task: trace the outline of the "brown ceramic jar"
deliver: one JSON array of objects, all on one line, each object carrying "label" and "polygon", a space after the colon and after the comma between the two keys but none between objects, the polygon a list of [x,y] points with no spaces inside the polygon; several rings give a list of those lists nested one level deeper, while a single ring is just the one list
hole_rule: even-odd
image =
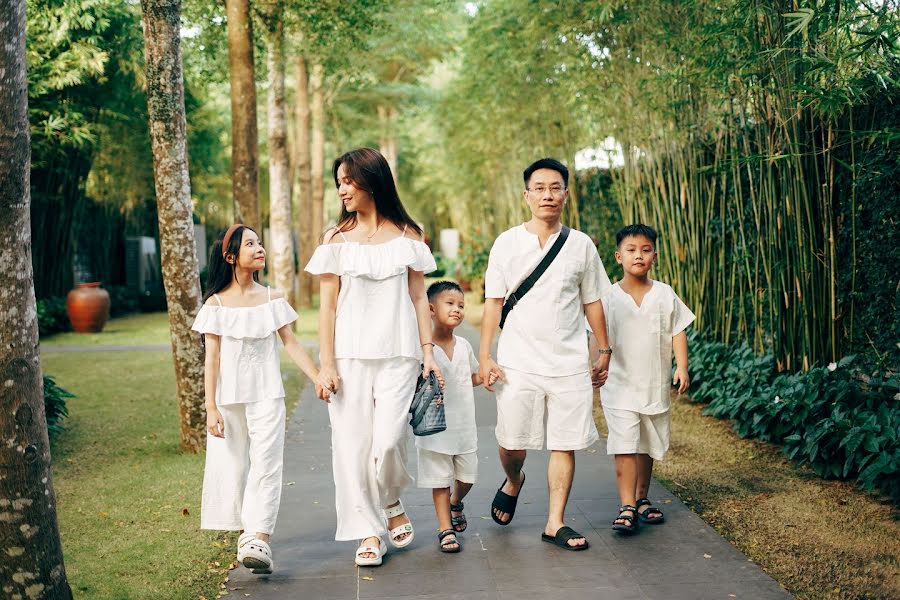
[{"label": "brown ceramic jar", "polygon": [[81,283],[67,294],[66,310],[74,330],[81,333],[100,332],[109,318],[110,300],[108,292],[100,287],[100,282]]}]

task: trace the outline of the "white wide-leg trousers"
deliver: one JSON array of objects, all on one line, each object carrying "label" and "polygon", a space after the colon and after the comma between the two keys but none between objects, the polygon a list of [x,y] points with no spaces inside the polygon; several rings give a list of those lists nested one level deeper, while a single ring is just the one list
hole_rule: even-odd
[{"label": "white wide-leg trousers", "polygon": [[218,407],[224,422],[224,440],[207,434],[207,449],[201,507],[201,528],[220,530],[243,530],[247,532],[273,534],[281,498],[284,440],[285,434],[285,406],[283,397],[247,403],[226,405]]},{"label": "white wide-leg trousers", "polygon": [[415,359],[398,357],[387,359],[338,359],[336,363],[341,382],[341,391],[333,395],[328,406],[332,432],[332,449],[337,519],[336,540],[357,540],[386,533],[386,523],[382,508],[397,501],[402,493],[413,481],[408,472],[406,446],[409,427],[409,410],[421,364]]}]

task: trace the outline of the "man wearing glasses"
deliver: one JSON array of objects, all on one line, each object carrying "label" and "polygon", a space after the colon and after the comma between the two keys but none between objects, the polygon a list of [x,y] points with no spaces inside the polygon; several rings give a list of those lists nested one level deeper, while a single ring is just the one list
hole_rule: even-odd
[{"label": "man wearing glasses", "polygon": [[[507,477],[492,501],[492,519],[502,526],[511,522],[525,479],[523,468],[527,450],[544,448],[544,424],[546,412],[546,447],[551,451],[548,470],[549,517],[541,539],[569,550],[585,550],[589,545],[584,536],[564,524],[564,513],[574,475],[574,451],[588,447],[599,438],[593,419],[592,367],[585,339],[585,316],[594,333],[602,354],[593,369],[600,384],[605,380],[611,354],[601,299],[612,287],[596,249],[587,234],[574,230],[562,231],[561,216],[568,197],[568,169],[557,160],[546,158],[532,163],[524,172],[524,199],[532,214],[530,221],[505,231],[494,241],[485,277],[485,303],[480,346],[480,373],[487,389],[497,393],[497,433],[500,460]],[[514,292],[518,292],[500,333],[496,362],[490,355],[493,337],[500,322],[504,303]],[[524,296],[519,287],[550,252],[559,252]],[[553,247],[563,232],[562,247]]]}]

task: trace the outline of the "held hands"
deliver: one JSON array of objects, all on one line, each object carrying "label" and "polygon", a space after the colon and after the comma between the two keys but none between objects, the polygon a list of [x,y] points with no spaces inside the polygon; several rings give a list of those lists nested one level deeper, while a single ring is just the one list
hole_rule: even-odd
[{"label": "held hands", "polygon": [[682,394],[689,388],[690,382],[687,369],[678,367],[675,371],[673,378],[673,385],[677,387],[677,393]]},{"label": "held hands", "polygon": [[506,381],[505,373],[493,359],[489,357],[485,360],[481,361],[479,368],[479,374],[483,382],[485,389],[494,392],[493,386],[500,380]]},{"label": "held hands", "polygon": [[602,354],[594,364],[591,373],[592,386],[597,390],[607,382],[610,359],[611,358],[609,354]]},{"label": "held hands", "polygon": [[319,399],[324,401],[330,404],[330,396],[338,391],[340,387],[340,378],[337,373],[336,369],[332,366],[323,366],[320,370],[316,379],[316,394]]},{"label": "held hands", "polygon": [[216,407],[207,409],[207,431],[209,435],[220,438],[224,438],[224,422],[221,414]]}]

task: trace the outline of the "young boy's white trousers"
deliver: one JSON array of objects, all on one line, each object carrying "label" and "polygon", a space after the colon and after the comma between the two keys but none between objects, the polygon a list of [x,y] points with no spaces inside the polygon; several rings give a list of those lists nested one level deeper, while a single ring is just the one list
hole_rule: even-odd
[{"label": "young boy's white trousers", "polygon": [[341,383],[340,391],[333,395],[328,405],[332,431],[332,448],[337,520],[335,540],[356,540],[383,534],[387,531],[383,508],[396,502],[402,493],[413,481],[407,469],[406,447],[409,427],[409,409],[421,366],[417,359],[397,357],[388,359],[337,359],[336,364]]},{"label": "young boy's white trousers", "polygon": [[224,422],[224,439],[207,434],[207,452],[202,494],[201,529],[242,530],[252,533],[273,534],[279,509],[282,485],[283,454],[285,431],[285,406],[283,397],[247,403],[218,406]]}]

